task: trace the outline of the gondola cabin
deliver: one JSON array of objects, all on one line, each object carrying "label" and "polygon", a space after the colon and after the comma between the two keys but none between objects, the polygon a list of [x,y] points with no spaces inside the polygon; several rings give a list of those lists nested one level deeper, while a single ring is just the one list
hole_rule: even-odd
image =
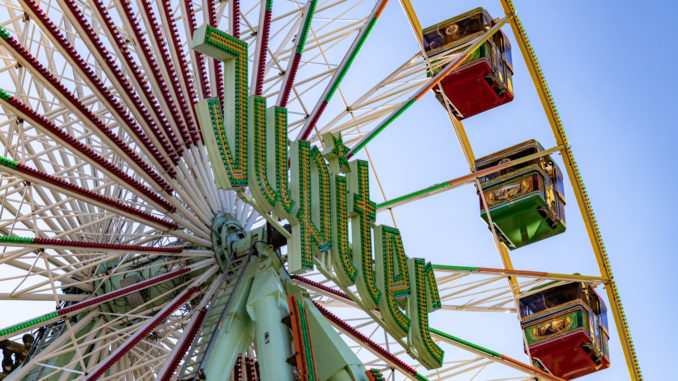
[{"label": "gondola cabin", "polygon": [[[516,165],[512,165],[479,178],[489,214],[499,239],[510,249],[515,249],[564,232],[566,227],[564,208],[565,203],[562,173],[550,157],[546,155]],[[535,154],[545,150],[536,140],[530,140],[474,161],[477,171],[479,171]],[[481,216],[489,225],[488,216],[481,196],[480,201]]]},{"label": "gondola cabin", "polygon": [[[444,94],[452,103],[452,111],[457,119],[461,120],[509,102],[513,100],[511,45],[503,32],[499,31],[483,44],[455,70],[446,76],[441,83]],[[494,25],[494,21],[485,9],[477,8],[473,10],[423,30],[423,40],[424,48],[432,63],[434,75],[438,73],[456,57],[456,53],[461,53],[477,38],[483,35]],[[445,102],[437,86],[433,88],[439,101],[445,106]]]},{"label": "gondola cabin", "polygon": [[519,297],[520,319],[525,341],[529,349],[529,354],[534,364],[561,378],[572,379],[610,367],[610,361],[608,345],[609,335],[605,304],[591,286],[582,282],[565,283],[559,282],[540,289],[528,291],[525,296]]}]

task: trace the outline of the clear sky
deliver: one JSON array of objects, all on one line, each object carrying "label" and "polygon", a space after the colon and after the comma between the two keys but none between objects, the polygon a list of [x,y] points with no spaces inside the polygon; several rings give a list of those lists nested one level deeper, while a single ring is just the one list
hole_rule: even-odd
[{"label": "clear sky", "polygon": [[[672,244],[674,204],[663,198],[672,195],[677,182],[673,155],[678,134],[670,116],[678,103],[673,76],[677,55],[671,27],[678,10],[678,1],[620,1],[610,2],[573,0],[569,1],[516,1],[516,7],[537,54],[553,94],[589,194],[609,255],[646,380],[667,379],[670,374],[670,354],[675,353],[676,330],[672,328],[673,316],[678,312],[672,299],[674,286],[673,276],[678,260]],[[431,94],[424,97],[368,146],[388,198],[466,174],[465,162],[444,111]],[[403,233],[407,254],[446,264],[501,267],[499,259],[486,227],[478,215],[476,189],[468,186],[396,209],[396,220]],[[514,42],[515,101],[464,122],[477,158],[531,138],[536,138],[548,148],[556,145],[519,52]],[[598,270],[571,189],[566,187],[568,230],[560,236],[511,252],[515,267],[519,269],[598,275]],[[439,312],[438,322],[451,322],[449,332],[523,360],[519,328],[515,318],[480,315],[462,316],[448,312]],[[391,70],[402,62],[389,62],[387,52],[401,46],[410,55],[418,46],[396,1],[391,1],[364,52]],[[482,4],[495,18],[502,14],[498,1],[412,1],[424,28]],[[584,379],[597,380],[628,379],[628,375],[615,331],[611,340],[613,368]],[[390,217],[382,213],[378,222],[390,224]],[[373,200],[381,201],[373,184]],[[392,33],[392,43],[384,43]]]}]

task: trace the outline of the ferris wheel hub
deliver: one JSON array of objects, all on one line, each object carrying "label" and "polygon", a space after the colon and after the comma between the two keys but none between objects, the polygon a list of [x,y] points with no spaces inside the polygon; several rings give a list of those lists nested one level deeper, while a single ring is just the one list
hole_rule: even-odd
[{"label": "ferris wheel hub", "polygon": [[237,250],[235,243],[240,240],[246,237],[246,232],[234,216],[229,213],[219,213],[214,218],[212,222],[211,233],[211,238],[214,254],[217,261],[222,270],[226,269],[230,258]]}]

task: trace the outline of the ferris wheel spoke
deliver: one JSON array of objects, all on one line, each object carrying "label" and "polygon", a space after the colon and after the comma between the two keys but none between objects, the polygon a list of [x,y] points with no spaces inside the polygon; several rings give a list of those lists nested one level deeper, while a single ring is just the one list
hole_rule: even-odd
[{"label": "ferris wheel spoke", "polygon": [[192,185],[194,191],[199,193],[207,201],[199,203],[206,212],[209,208],[214,214],[219,208],[216,201],[216,189],[217,189],[212,176],[212,172],[208,165],[209,161],[205,146],[201,143],[188,150],[185,160],[190,160],[190,168],[193,173],[193,178],[199,180],[188,183]]},{"label": "ferris wheel spoke", "polygon": [[[122,344],[112,353],[99,364],[84,380],[95,380],[110,368],[112,364],[116,362],[120,357],[126,353],[148,334],[174,311],[189,300],[198,289],[200,282],[209,278],[203,275],[199,277],[194,281],[182,292],[178,295],[162,309],[151,318],[135,333]],[[210,273],[209,270],[205,275]]]},{"label": "ferris wheel spoke", "polygon": [[[52,43],[55,49],[59,51],[75,71],[79,78],[83,79],[87,85],[106,105],[108,109],[114,111],[114,117],[119,120],[120,125],[128,130],[140,148],[144,150],[148,157],[154,157],[161,163],[165,162],[164,168],[168,171],[169,165],[156,148],[157,143],[152,141],[155,136],[150,137],[144,133],[144,129],[148,130],[150,128],[147,124],[154,125],[150,119],[148,112],[140,103],[140,99],[129,86],[128,82],[120,76],[114,77],[115,70],[111,69],[108,62],[100,68],[109,74],[109,78],[120,94],[128,94],[121,99],[129,106],[129,113],[125,110],[120,102],[114,99],[111,91],[105,87],[104,82],[75,50],[71,42],[66,39],[65,35],[58,30],[55,25],[34,0],[22,2],[25,12],[29,15],[30,19],[38,25],[41,30],[47,31],[46,35]],[[134,118],[145,123],[142,128],[135,122]],[[102,55],[112,60],[111,55]]]},{"label": "ferris wheel spoke", "polygon": [[[196,147],[187,150],[183,160],[179,167],[179,174],[176,180],[182,185],[178,189],[178,193],[185,204],[191,207],[191,211],[184,210],[184,213],[191,214],[191,212],[197,215],[203,223],[209,223],[209,215],[215,211],[216,206],[214,192],[215,194],[215,186],[211,185],[213,182],[204,165],[202,154],[196,154],[195,150],[204,151],[204,146]],[[200,180],[206,181],[202,185]]]},{"label": "ferris wheel spoke", "polygon": [[[601,277],[518,270],[495,269],[474,267],[434,265],[434,271],[436,275],[436,281],[439,286],[443,310],[458,310],[492,312],[516,312],[513,286],[523,290],[538,289],[543,286],[565,282],[584,282],[593,285],[604,284],[605,280]],[[509,275],[515,281],[515,285],[504,283]]]},{"label": "ferris wheel spoke", "polygon": [[193,341],[198,333],[207,314],[207,304],[211,302],[213,297],[216,292],[222,285],[225,277],[222,272],[212,283],[203,295],[201,300],[193,310],[199,313],[195,313],[174,346],[172,351],[167,358],[157,376],[156,381],[169,381],[182,361],[187,361],[184,358],[191,346]]},{"label": "ferris wheel spoke", "polygon": [[[172,271],[168,272],[126,287],[84,300],[60,309],[55,312],[43,315],[22,323],[0,330],[0,337],[10,335],[14,336],[26,331],[35,329],[65,318],[82,313],[82,311],[91,310],[101,304],[162,283],[183,276],[187,276],[192,273],[202,269],[213,263],[213,258]],[[185,285],[179,284],[145,303],[136,307],[128,313],[120,315],[112,320],[110,324],[118,323],[130,316],[137,317],[146,312],[145,308],[153,308],[153,302],[181,290]],[[74,282],[69,284],[70,287],[77,287],[83,289],[87,289],[86,285],[91,285],[94,281],[102,284],[109,278],[110,274],[105,276],[95,277],[85,282]],[[46,282],[32,286],[28,289],[13,293],[13,299],[23,299],[22,293],[46,283]],[[185,264],[185,259],[174,262],[163,262],[160,266]],[[50,278],[47,282],[52,282],[56,280],[67,279],[70,275],[64,274],[57,277]],[[142,270],[145,268],[138,268],[131,271],[115,273],[121,275]],[[107,257],[104,261],[97,261],[92,265],[98,265],[112,259]],[[205,278],[203,274],[196,276],[200,279]],[[28,300],[33,300],[29,295]],[[194,279],[187,278],[191,281]]]},{"label": "ferris wheel spoke", "polygon": [[[168,84],[166,77],[162,74],[160,66],[152,53],[148,41],[142,31],[142,27],[134,12],[131,2],[114,2],[120,18],[127,21],[122,26],[127,32],[128,39],[134,38],[137,42],[134,46],[137,57],[147,75],[146,76],[146,82],[150,84],[156,94],[163,95],[157,97],[159,105],[154,108],[154,112],[159,112],[158,108],[161,108],[164,116],[163,127],[164,131],[168,138],[169,142],[177,154],[177,158],[182,155],[184,149],[182,145],[190,142],[187,128],[183,120],[180,115],[179,108],[176,103],[176,100],[170,91],[171,84]],[[129,59],[129,65],[133,65],[133,60]],[[176,123],[169,123],[169,119],[175,122]],[[126,48],[131,53],[132,51]]]},{"label": "ferris wheel spoke", "polygon": [[104,173],[110,175],[112,179],[116,179],[119,183],[161,210],[174,211],[172,205],[163,197],[144,184],[142,184],[121,170],[116,166],[95,152],[89,147],[58,127],[53,123],[37,113],[22,102],[16,98],[4,92],[0,92],[0,96],[4,101],[3,105],[11,110],[16,114],[21,116],[42,132],[50,136],[60,144],[70,148],[73,153],[81,159],[87,162]]},{"label": "ferris wheel spoke", "polygon": [[[198,27],[195,8],[192,0],[183,0],[180,5],[186,34],[186,43],[192,55],[191,63],[193,68],[193,72],[198,79],[197,83],[193,83],[198,87],[199,94],[201,94],[203,99],[210,97],[210,91],[209,80],[205,64],[205,60],[202,54],[190,48],[192,41],[193,34]],[[226,2],[223,2],[222,6],[225,6]]]},{"label": "ferris wheel spoke", "polygon": [[344,103],[344,110],[338,114],[323,126],[319,133],[332,132],[341,132],[346,135],[345,139],[347,143],[353,143],[363,136],[360,130],[371,125],[376,121],[406,103],[409,95],[426,81],[425,66],[420,54],[416,53],[377,84],[368,90],[351,104]]},{"label": "ferris wheel spoke", "polygon": [[510,21],[511,16],[506,16],[489,29],[483,36],[479,37],[458,56],[453,60],[423,86],[416,90],[416,92],[400,105],[389,113],[387,117],[381,120],[382,121],[368,133],[355,145],[351,149],[347,157],[351,157],[363,148],[375,137],[379,134],[390,124],[426,93],[441,82],[447,75],[460,66],[465,59],[469,57],[471,52],[475,51],[478,47],[493,35],[498,32],[503,25]]},{"label": "ferris wheel spoke", "polygon": [[[20,368],[14,372],[6,379],[9,381],[21,380],[35,367],[43,361],[52,356],[52,353],[63,347],[70,339],[69,335],[59,335],[54,341],[44,348]],[[99,316],[96,310],[87,314],[74,325],[72,326],[72,330],[77,332],[84,328]]]},{"label": "ferris wheel spoke", "polygon": [[348,70],[375,24],[379,16],[388,2],[388,0],[380,0],[374,7],[360,31],[337,67],[329,83],[325,88],[308,117],[297,138],[304,140],[308,138],[318,120],[327,106],[328,103],[332,98],[338,87],[341,83]]},{"label": "ferris wheel spoke", "polygon": [[[70,237],[77,239],[86,236],[91,236],[98,240],[102,238],[102,232],[90,231],[89,227],[98,226],[105,222],[109,224],[122,216],[114,214],[104,215],[100,213],[86,210],[82,213],[77,209],[65,209],[58,205],[51,205],[40,207],[31,198],[27,198],[25,192],[18,201],[6,196],[2,208],[4,212],[0,221],[0,225],[5,227],[0,229],[6,236],[14,236],[29,232],[39,238],[53,238]],[[64,218],[77,218],[81,223],[72,228],[63,225]],[[32,209],[31,214],[25,215],[21,211],[24,200],[28,201]],[[35,222],[37,216],[46,226],[39,229]],[[48,205],[51,199],[40,195]],[[31,184],[31,188],[37,187]],[[123,233],[121,237],[127,235]]]},{"label": "ferris wheel spoke", "polygon": [[[494,363],[505,366],[536,376],[543,377],[550,380],[560,380],[559,378],[546,374],[531,366],[455,337],[440,331],[431,328],[437,340],[452,344],[463,350],[461,354],[462,358],[468,355],[469,350],[473,355],[472,359],[455,361],[451,364],[447,362],[433,373],[427,374],[427,377],[434,377],[438,375],[450,378],[456,376],[479,370],[483,370],[488,366]],[[334,322],[335,327],[355,340],[357,339],[358,346],[354,348],[354,351],[361,349],[376,333],[375,329],[381,329],[376,321],[369,316],[353,320],[359,324],[350,326],[346,322],[340,323]],[[326,296],[334,299],[349,306],[353,305],[349,296],[330,287],[303,277],[295,276],[295,281],[307,288],[317,291]],[[388,335],[384,333],[385,337],[384,341],[379,340],[373,341],[373,345],[390,347],[391,356],[405,355],[405,349],[396,342],[388,340]],[[506,303],[514,303],[510,290],[506,290]],[[504,282],[505,277],[494,277],[490,283]],[[394,366],[382,353],[378,360],[386,361],[389,366]],[[320,310],[321,304],[314,299],[314,303]],[[456,359],[460,356],[456,354],[452,357]],[[445,302],[444,296],[440,299]],[[371,365],[378,364],[373,361]],[[451,357],[448,352],[447,358]]]},{"label": "ferris wheel spoke", "polygon": [[[299,79],[295,81],[293,85],[288,81],[279,96],[283,97],[289,97],[287,87],[292,86],[291,90],[294,94],[290,101],[292,102],[292,109],[304,116],[302,120],[292,120],[290,126],[296,126],[306,120],[312,111],[311,107],[307,103],[316,102],[312,93],[313,89],[330,80],[330,76],[336,73],[338,64],[330,58],[335,51],[343,48],[347,39],[352,35],[359,33],[361,27],[365,27],[362,17],[357,21],[334,18],[333,22],[346,21],[348,25],[338,27],[325,32],[325,34],[318,36],[315,30],[321,30],[330,23],[318,27],[308,26],[306,30],[308,38],[303,47],[306,57],[302,62],[301,57],[301,52],[296,49],[282,52],[291,56],[287,59],[292,65],[289,70],[294,70],[294,65],[298,65],[298,69],[292,72],[295,76],[300,75]],[[322,16],[318,14],[318,20]]]},{"label": "ferris wheel spoke", "polygon": [[[153,111],[152,115],[156,126],[160,125],[162,130],[154,130],[153,133],[160,142],[163,148],[176,164],[183,150],[177,139],[178,130],[170,124],[167,115],[176,120],[177,115],[169,108],[168,103],[173,104],[169,95],[169,90],[164,82],[159,84],[157,80],[158,72],[157,65],[149,65],[148,48],[146,41],[140,37],[138,30],[139,26],[136,21],[122,24],[127,31],[127,37],[120,33],[113,23],[111,14],[116,7],[106,8],[101,0],[96,0],[92,2],[96,10],[93,14],[101,24],[105,25],[106,34],[121,63],[130,74],[129,78],[138,94],[142,97],[145,107]],[[122,37],[130,39],[135,36],[138,42],[136,52],[141,65],[147,73],[154,73],[153,78],[145,77],[133,57],[133,52]],[[123,7],[130,7],[129,3],[122,5],[115,1],[118,11]],[[131,34],[129,28],[133,29]]]},{"label": "ferris wheel spoke", "polygon": [[[276,104],[282,107],[286,107],[289,97],[290,92],[295,83],[295,79],[309,31],[314,15],[317,3],[317,0],[309,0],[304,8],[303,15],[295,40],[293,51],[293,58],[287,58],[288,63],[287,68],[284,72],[285,74],[282,80],[281,89]],[[260,72],[264,70],[264,68],[260,68]]]},{"label": "ferris wheel spoke", "polygon": [[257,34],[256,44],[253,55],[253,72],[251,76],[250,95],[256,95],[261,96],[266,64],[266,58],[268,49],[272,10],[273,4],[273,0],[264,0],[260,3],[259,22],[257,28],[258,36]]},{"label": "ferris wheel spoke", "polygon": [[[190,316],[183,314],[179,316],[170,317],[170,320],[163,322],[156,322],[152,337],[137,343],[143,350],[135,354],[138,359],[146,360],[150,357],[154,359],[145,364],[148,366],[152,362],[159,365],[172,347],[173,347],[173,342],[164,340],[174,332],[182,326]],[[101,343],[105,342],[105,348],[111,347],[120,349],[120,342],[124,341],[129,342],[132,337],[139,335],[139,330],[147,326],[154,319],[144,316],[125,314],[125,318],[129,317],[136,318],[142,317],[143,319],[137,323],[123,328],[117,327],[120,322],[119,318],[112,320],[107,320],[106,323],[99,326],[97,331],[101,332],[97,338],[93,340],[80,341],[77,345],[84,348],[94,345],[95,350],[89,351],[85,357],[93,354],[98,354],[97,350],[101,350]],[[40,361],[44,361],[58,356],[66,354],[73,350],[68,347],[60,346],[58,350],[48,351],[43,351]],[[200,276],[193,284],[204,278]],[[176,289],[171,292],[177,292],[180,290]],[[180,297],[185,294],[185,292],[178,296]],[[139,365],[139,360],[134,362]],[[108,357],[108,352],[104,354]]]},{"label": "ferris wheel spoke", "polygon": [[358,342],[364,344],[365,348],[403,374],[415,379],[420,374],[411,367],[374,342],[358,331],[318,304],[314,303],[315,307],[327,318],[334,327]]},{"label": "ferris wheel spoke", "polygon": [[189,66],[181,41],[181,37],[179,30],[176,26],[176,18],[174,12],[171,8],[171,4],[169,0],[163,0],[162,2],[158,2],[157,6],[162,9],[161,13],[162,24],[165,30],[165,35],[167,40],[171,40],[171,44],[174,49],[169,49],[173,56],[173,62],[177,62],[179,68],[178,72],[181,79],[180,83],[187,99],[188,105],[192,112],[194,122],[192,125],[192,136],[194,145],[202,142],[201,134],[197,125],[197,116],[193,105],[198,101],[193,79],[190,73]]},{"label": "ferris wheel spoke", "polygon": [[[139,172],[144,174],[149,181],[155,181],[161,186],[167,187],[163,182],[159,174],[138,156],[129,146],[125,144],[104,124],[102,120],[86,107],[80,99],[76,98],[50,70],[46,68],[13,37],[8,38],[2,39],[0,43],[21,65],[30,71],[33,79],[37,80],[43,85],[63,103],[68,110],[73,112],[86,124],[90,131],[94,131],[103,140],[108,142],[110,147],[118,152],[123,158]],[[155,161],[157,167],[162,168],[161,164]],[[170,174],[172,169],[168,167]]]},{"label": "ferris wheel spoke", "polygon": [[58,191],[67,196],[83,201],[101,208],[117,215],[123,216],[155,228],[161,230],[173,230],[178,228],[177,224],[168,221],[150,214],[137,208],[123,204],[110,198],[85,189],[55,177],[36,170],[30,167],[6,159],[3,163],[2,171],[31,182],[32,186],[42,186],[52,190]]},{"label": "ferris wheel spoke", "polygon": [[182,82],[174,64],[169,48],[156,18],[155,13],[149,0],[142,0],[139,12],[145,24],[148,28],[150,41],[153,46],[155,51],[160,53],[162,63],[161,70],[166,77],[171,79],[170,87],[179,105],[187,131],[182,131],[183,140],[188,144],[200,142],[200,135],[196,123],[194,112],[189,105],[190,100],[189,95],[182,87]]}]

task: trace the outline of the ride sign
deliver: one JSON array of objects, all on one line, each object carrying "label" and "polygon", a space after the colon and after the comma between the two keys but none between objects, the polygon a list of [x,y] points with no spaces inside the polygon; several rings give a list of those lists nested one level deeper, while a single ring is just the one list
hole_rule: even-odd
[{"label": "ride sign", "polygon": [[[407,338],[408,352],[429,369],[442,366],[443,352],[431,339],[428,324],[428,313],[441,307],[439,294],[431,265],[418,258],[406,258],[399,229],[382,225],[375,226],[376,206],[370,199],[368,162],[360,160],[347,161],[348,150],[340,136],[328,134],[322,137],[327,148],[324,153],[307,141],[287,141],[287,109],[276,106],[266,109],[266,98],[255,95],[247,96],[247,44],[209,25],[204,25],[195,31],[192,47],[199,52],[224,62],[225,91],[224,104],[217,98],[204,99],[196,104],[198,119],[207,147],[217,186],[224,189],[248,187],[261,213],[273,213],[278,219],[288,220],[293,230],[287,243],[288,272],[298,274],[314,269],[314,258],[321,253],[329,253],[336,282],[344,288],[356,285],[361,305],[370,310],[379,310],[384,328],[395,338]],[[349,219],[351,228],[349,242]]]}]

